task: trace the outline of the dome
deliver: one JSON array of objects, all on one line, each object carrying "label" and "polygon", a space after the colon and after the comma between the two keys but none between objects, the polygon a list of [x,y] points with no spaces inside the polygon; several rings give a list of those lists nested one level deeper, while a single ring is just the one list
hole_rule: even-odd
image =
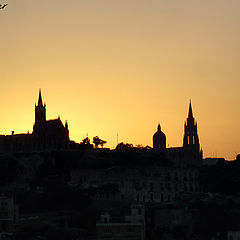
[{"label": "dome", "polygon": [[156,149],[164,148],[165,150],[166,146],[166,138],[165,134],[161,131],[161,127],[160,124],[158,124],[157,131],[153,136],[153,148]]}]

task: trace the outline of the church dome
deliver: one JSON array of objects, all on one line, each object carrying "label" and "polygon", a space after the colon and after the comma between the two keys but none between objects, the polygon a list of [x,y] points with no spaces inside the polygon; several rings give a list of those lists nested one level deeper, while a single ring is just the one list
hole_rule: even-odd
[{"label": "church dome", "polygon": [[160,124],[158,124],[157,131],[153,136],[153,148],[155,149],[164,148],[165,150],[166,146],[166,135],[161,131],[161,127]]}]

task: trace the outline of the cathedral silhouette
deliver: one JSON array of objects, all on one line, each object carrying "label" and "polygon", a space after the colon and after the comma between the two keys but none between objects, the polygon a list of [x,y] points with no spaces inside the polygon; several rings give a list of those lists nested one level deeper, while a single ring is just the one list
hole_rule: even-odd
[{"label": "cathedral silhouette", "polygon": [[[38,103],[35,106],[35,121],[32,133],[22,134],[14,134],[14,130],[11,135],[0,135],[0,152],[36,152],[48,150],[55,150],[78,149],[83,148],[82,145],[70,140],[69,135],[68,123],[66,121],[64,126],[59,116],[57,119],[46,120],[46,106],[43,102],[42,98],[41,89],[39,89]],[[199,139],[197,131],[197,124],[193,116],[191,101],[190,100],[188,116],[184,126],[185,130],[182,147],[176,147],[166,148],[166,136],[162,131],[159,123],[157,127],[157,131],[153,136],[153,150],[160,152],[167,156],[167,158],[173,161],[176,166],[183,165],[200,166],[202,161],[202,150],[200,150]]]},{"label": "cathedral silhouette", "polygon": [[39,150],[48,149],[64,149],[68,148],[69,142],[69,135],[68,124],[66,120],[65,127],[59,117],[56,119],[50,120],[46,120],[46,106],[42,101],[41,90],[39,90],[39,92],[38,105],[35,105],[35,123],[33,128],[34,148],[35,149]]},{"label": "cathedral silhouette", "polygon": [[184,126],[184,128],[183,147],[167,148],[166,147],[166,135],[161,131],[161,127],[158,123],[157,131],[153,136],[153,149],[160,150],[161,150],[167,153],[168,157],[174,161],[177,165],[183,164],[195,166],[200,166],[202,162],[202,155],[203,157],[202,148],[200,151],[199,136],[198,138],[197,128],[197,124],[193,116],[192,106],[190,100],[189,107],[188,116]]},{"label": "cathedral silhouette", "polygon": [[39,89],[38,105],[35,104],[35,121],[32,134],[29,133],[25,134],[14,134],[14,130],[11,135],[0,135],[0,152],[28,152],[32,151],[53,150],[68,149],[70,141],[69,140],[69,133],[67,121],[65,124],[65,127],[59,117],[55,119],[50,120],[46,120],[46,106],[47,105],[43,104],[42,98],[41,89]]}]

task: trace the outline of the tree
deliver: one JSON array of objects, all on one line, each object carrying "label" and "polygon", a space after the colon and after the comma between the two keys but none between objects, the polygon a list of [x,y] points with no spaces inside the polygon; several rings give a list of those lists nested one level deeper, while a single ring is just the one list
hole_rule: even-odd
[{"label": "tree", "polygon": [[140,149],[144,149],[144,146],[141,144],[139,144],[135,146],[135,148]]},{"label": "tree", "polygon": [[80,141],[80,149],[92,149],[93,148],[93,144],[90,143],[90,139],[87,137],[83,139],[81,143]]},{"label": "tree", "polygon": [[119,143],[116,147],[116,150],[126,150],[134,148],[133,147],[133,145],[128,143],[124,143],[123,142]]},{"label": "tree", "polygon": [[87,136],[86,138],[84,138],[80,144],[83,145],[90,145],[90,140]]},{"label": "tree", "polygon": [[99,144],[102,148],[103,146],[103,145],[107,143],[107,141],[101,139],[97,136],[96,135],[93,139],[93,142],[95,146],[95,148],[98,148]]}]

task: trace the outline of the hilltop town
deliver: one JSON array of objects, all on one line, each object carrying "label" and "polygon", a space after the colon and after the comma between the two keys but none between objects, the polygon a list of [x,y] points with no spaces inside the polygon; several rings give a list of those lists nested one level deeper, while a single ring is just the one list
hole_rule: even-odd
[{"label": "hilltop town", "polygon": [[184,127],[183,145],[179,147],[166,147],[166,136],[158,123],[157,130],[153,135],[153,146],[134,146],[129,143],[119,143],[115,149],[98,148],[107,142],[96,136],[92,142],[86,137],[80,144],[70,140],[68,123],[63,124],[60,118],[46,120],[46,106],[43,102],[41,90],[39,90],[38,102],[35,106],[35,121],[32,133],[5,135],[0,135],[0,189],[1,193],[0,202],[0,239],[52,239],[95,239],[99,240],[108,239],[144,240],[165,239],[232,239],[240,234],[239,213],[236,209],[240,206],[240,179],[239,175],[240,165],[240,157],[236,156],[236,161],[228,162],[223,159],[203,159],[203,152],[200,146],[197,125],[193,112],[191,101],[189,105],[188,114]]}]

